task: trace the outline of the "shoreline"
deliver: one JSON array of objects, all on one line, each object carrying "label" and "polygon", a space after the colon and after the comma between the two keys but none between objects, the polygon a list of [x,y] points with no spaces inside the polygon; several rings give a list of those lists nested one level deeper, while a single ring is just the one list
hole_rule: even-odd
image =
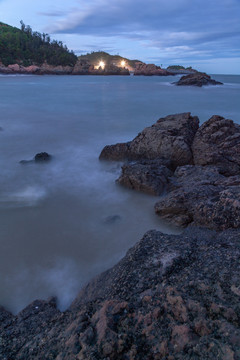
[{"label": "shoreline", "polygon": [[73,360],[77,356],[79,360],[117,359],[121,360],[150,359],[208,359],[234,360],[239,357],[240,319],[239,308],[240,284],[240,200],[239,196],[240,170],[239,144],[240,126],[231,120],[215,115],[199,127],[199,118],[188,113],[167,115],[141,132],[131,142],[106,146],[100,156],[100,160],[125,161],[122,171],[122,184],[135,190],[147,192],[154,190],[160,198],[155,207],[160,217],[187,228],[180,235],[167,235],[155,230],[148,231],[115,266],[92,279],[80,292],[67,311],[61,312],[57,309],[57,299],[52,297],[46,301],[36,300],[15,316],[0,306],[2,359],[38,359],[42,357],[60,360]]}]

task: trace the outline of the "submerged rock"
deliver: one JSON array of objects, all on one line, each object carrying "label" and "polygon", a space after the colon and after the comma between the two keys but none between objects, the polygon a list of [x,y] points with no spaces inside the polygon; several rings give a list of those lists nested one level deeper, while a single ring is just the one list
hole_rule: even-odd
[{"label": "submerged rock", "polygon": [[111,225],[116,223],[117,222],[121,220],[121,216],[119,215],[111,215],[109,216],[108,216],[105,218],[103,223],[107,225]]},{"label": "submerged rock", "polygon": [[207,85],[220,85],[224,84],[220,82],[213,79],[208,75],[206,73],[196,72],[195,73],[183,76],[179,79],[179,81],[172,83],[179,86],[196,86],[201,87]]},{"label": "submerged rock", "polygon": [[114,359],[124,360],[175,359],[179,360],[204,359],[215,360],[236,359],[240,358],[239,341],[240,336],[239,323],[240,270],[239,265],[240,249],[239,230],[225,231],[221,233],[197,229],[189,229],[180,235],[165,235],[157,231],[149,231],[126,255],[116,266],[100,275],[83,288],[70,308],[64,314],[58,311],[54,300],[34,302],[16,316],[4,316],[0,324],[1,339],[0,359],[30,360],[39,359],[83,360]]},{"label": "submerged rock", "polygon": [[190,113],[183,113],[181,114],[169,115],[164,118],[160,118],[155,124],[150,127],[145,128],[138,136],[128,143],[122,143],[104,147],[100,155],[100,159],[113,160],[127,160],[166,159],[170,161],[173,167],[188,164],[193,162],[191,146],[194,136],[199,126],[199,120],[197,116],[192,117]]}]

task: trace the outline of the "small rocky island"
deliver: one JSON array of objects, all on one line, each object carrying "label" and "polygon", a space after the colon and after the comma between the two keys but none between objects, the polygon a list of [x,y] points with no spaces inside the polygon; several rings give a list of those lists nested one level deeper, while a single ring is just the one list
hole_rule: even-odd
[{"label": "small rocky island", "polygon": [[175,84],[178,86],[196,86],[200,87],[208,85],[221,85],[224,83],[215,80],[205,73],[197,72],[183,76],[179,79],[179,81],[172,83]]},{"label": "small rocky island", "polygon": [[240,356],[239,340],[240,336],[240,262],[240,126],[231,120],[215,115],[199,127],[199,118],[187,113],[166,116],[141,132],[130,142],[106,146],[100,156],[100,160],[125,161],[119,183],[132,189],[158,195],[155,211],[159,216],[173,223],[187,228],[179,235],[167,235],[155,230],[148,231],[117,265],[98,276],[85,286],[67,311],[59,312],[55,298],[35,301],[15,316],[0,306],[0,359],[29,360],[37,359],[74,360],[193,360],[238,360]]}]

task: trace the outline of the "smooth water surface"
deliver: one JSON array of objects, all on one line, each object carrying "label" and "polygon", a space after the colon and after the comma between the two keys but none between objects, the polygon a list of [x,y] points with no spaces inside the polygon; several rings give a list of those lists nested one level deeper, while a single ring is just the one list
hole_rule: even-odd
[{"label": "smooth water surface", "polygon": [[[224,86],[214,86],[202,88],[178,87],[170,84],[179,77],[151,77],[43,76],[0,76],[0,125],[3,129],[0,133],[0,240],[1,244],[0,261],[0,304],[16,313],[36,298],[47,298],[52,295],[58,296],[60,310],[68,306],[83,284],[96,274],[114,265],[137,240],[149,229],[158,229],[168,233],[178,231],[164,224],[154,213],[153,207],[157,198],[129,191],[114,183],[120,172],[121,164],[100,162],[98,157],[102,148],[107,144],[131,140],[143,128],[152,124],[160,117],[170,114],[189,111],[198,116],[202,123],[215,113],[239,122],[240,118],[240,76],[218,76],[213,78],[225,82]],[[32,159],[37,152],[46,151],[54,156],[50,163],[21,165],[18,161]]]}]

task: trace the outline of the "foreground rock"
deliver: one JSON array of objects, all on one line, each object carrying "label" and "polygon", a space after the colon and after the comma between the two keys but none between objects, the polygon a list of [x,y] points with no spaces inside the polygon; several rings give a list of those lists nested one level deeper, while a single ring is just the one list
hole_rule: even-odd
[{"label": "foreground rock", "polygon": [[228,176],[231,175],[240,174],[240,126],[231,120],[215,115],[203,124],[198,130],[195,136],[192,146],[194,161],[195,165],[217,165],[220,169],[221,173]]},{"label": "foreground rock", "polygon": [[138,136],[128,143],[121,143],[104,147],[100,155],[100,159],[113,160],[122,160],[161,159],[161,158],[169,160],[174,168],[175,167],[193,163],[193,160],[191,147],[194,136],[199,126],[199,121],[197,116],[192,117],[190,113],[184,113],[180,114],[170,115],[159,119],[155,124],[150,127],[145,128]]},{"label": "foreground rock", "polygon": [[56,309],[56,302],[53,298],[48,301],[36,301],[30,305],[17,316],[13,316],[4,309],[0,309],[0,326],[1,336],[0,359],[5,360],[9,359],[20,360],[48,359],[65,360],[98,360],[102,359],[117,360],[182,359],[236,360],[240,358],[239,340],[240,336],[239,323],[240,319],[239,304],[240,288],[239,290],[240,276],[239,259],[240,253],[239,230],[225,231],[221,233],[196,229],[189,229],[181,235],[165,235],[156,231],[149,231],[127,254],[116,266],[100,275],[82,290],[68,311],[61,313]]},{"label": "foreground rock", "polygon": [[164,190],[168,184],[168,180],[173,173],[167,166],[163,165],[164,161],[152,160],[148,160],[144,161],[138,162],[123,165],[121,174],[117,182],[122,185],[131,189],[144,192],[153,195],[160,195]]},{"label": "foreground rock", "polygon": [[103,149],[100,158],[113,160],[136,159],[135,163],[129,163],[122,166],[122,173],[117,182],[127,187],[154,195],[160,195],[165,192],[155,206],[156,213],[162,218],[176,225],[185,227],[191,223],[212,229],[220,230],[240,227],[240,125],[236,124],[231,120],[215,115],[198,128],[198,117],[191,117],[190,113],[171,115],[161,119],[151,127],[144,129],[132,142],[107,146]]},{"label": "foreground rock", "polygon": [[219,173],[219,168],[212,166],[184,166],[179,168],[175,171],[174,176],[171,180],[171,191],[163,196],[155,205],[155,211],[160,217],[178,226],[186,226],[193,222],[196,225],[207,227],[211,229],[223,230],[229,228],[240,228],[240,175],[227,178]]},{"label": "foreground rock", "polygon": [[182,86],[196,86],[200,87],[208,85],[220,85],[224,84],[220,82],[213,79],[211,79],[211,77],[205,73],[195,72],[195,73],[184,76],[182,76],[178,82],[174,82],[175,85]]}]

